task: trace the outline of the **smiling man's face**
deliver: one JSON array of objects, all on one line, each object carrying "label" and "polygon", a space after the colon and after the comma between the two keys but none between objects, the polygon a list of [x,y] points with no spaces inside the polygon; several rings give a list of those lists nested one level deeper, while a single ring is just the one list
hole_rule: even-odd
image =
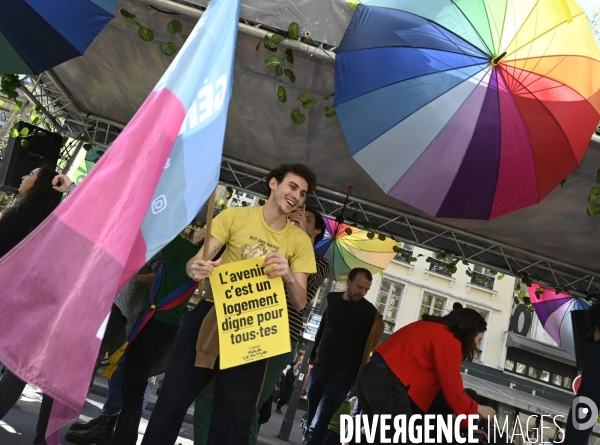
[{"label": "smiling man's face", "polygon": [[293,173],[288,173],[279,184],[276,179],[272,178],[269,184],[271,188],[274,200],[277,206],[283,214],[287,215],[289,214],[303,203],[306,197],[308,188],[308,184],[305,179]]}]

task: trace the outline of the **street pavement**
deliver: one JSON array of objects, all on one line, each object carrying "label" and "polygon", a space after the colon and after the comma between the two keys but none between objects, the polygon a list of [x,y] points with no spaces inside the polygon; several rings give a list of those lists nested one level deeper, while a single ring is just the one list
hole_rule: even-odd
[{"label": "street pavement", "polygon": [[[41,402],[41,393],[35,387],[27,385],[22,397],[0,423],[0,445],[32,445],[35,434],[35,428],[39,409]],[[289,442],[284,442],[277,437],[283,419],[283,415],[275,413],[275,405],[273,405],[272,417],[269,422],[261,427],[259,436],[258,445],[282,445],[286,444],[301,445],[301,439],[300,420],[305,411],[297,411]],[[100,413],[104,400],[104,396],[90,393],[83,408],[81,419],[86,420],[97,417]],[[189,423],[183,423],[177,443],[184,445],[193,445],[193,426]],[[138,439],[140,445],[151,411],[146,410],[140,423]],[[63,439],[69,427],[65,427],[61,432],[61,442],[66,445],[70,443]],[[153,393],[149,405],[149,409],[153,408],[156,397]]]}]

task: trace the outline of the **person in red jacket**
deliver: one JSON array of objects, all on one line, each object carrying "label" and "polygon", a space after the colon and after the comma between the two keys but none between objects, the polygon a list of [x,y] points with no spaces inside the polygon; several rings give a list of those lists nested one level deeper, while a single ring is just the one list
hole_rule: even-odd
[{"label": "person in red jacket", "polygon": [[479,414],[484,417],[492,416],[496,413],[491,407],[479,405],[465,393],[460,372],[461,361],[473,361],[477,345],[487,327],[486,322],[477,311],[468,308],[455,310],[443,317],[423,315],[423,319],[405,326],[391,335],[386,341],[376,348],[370,361],[362,370],[357,381],[357,395],[364,414],[370,417],[376,414],[407,415],[427,413],[437,393],[441,389],[453,412],[457,415]]}]

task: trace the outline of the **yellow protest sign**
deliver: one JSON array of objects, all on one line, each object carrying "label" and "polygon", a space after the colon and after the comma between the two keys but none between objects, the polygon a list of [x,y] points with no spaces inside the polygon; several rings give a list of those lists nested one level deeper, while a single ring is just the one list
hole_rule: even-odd
[{"label": "yellow protest sign", "polygon": [[291,350],[288,315],[283,281],[280,277],[272,279],[267,278],[261,266],[265,257],[259,257],[219,266],[214,269],[210,278],[218,324],[220,351],[220,368],[224,369],[286,353]]}]

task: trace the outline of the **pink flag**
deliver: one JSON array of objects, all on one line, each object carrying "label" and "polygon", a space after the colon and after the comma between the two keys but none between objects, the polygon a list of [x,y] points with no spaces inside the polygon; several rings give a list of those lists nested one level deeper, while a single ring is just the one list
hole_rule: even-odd
[{"label": "pink flag", "polygon": [[90,378],[113,300],[118,290],[141,266],[184,228],[200,210],[217,183],[233,75],[233,60],[239,15],[239,0],[213,0],[163,77],[115,142],[80,185],[31,235],[0,260],[0,362],[19,377],[39,387],[55,400],[47,435],[48,445],[60,444],[59,429],[77,418],[86,399]]}]

